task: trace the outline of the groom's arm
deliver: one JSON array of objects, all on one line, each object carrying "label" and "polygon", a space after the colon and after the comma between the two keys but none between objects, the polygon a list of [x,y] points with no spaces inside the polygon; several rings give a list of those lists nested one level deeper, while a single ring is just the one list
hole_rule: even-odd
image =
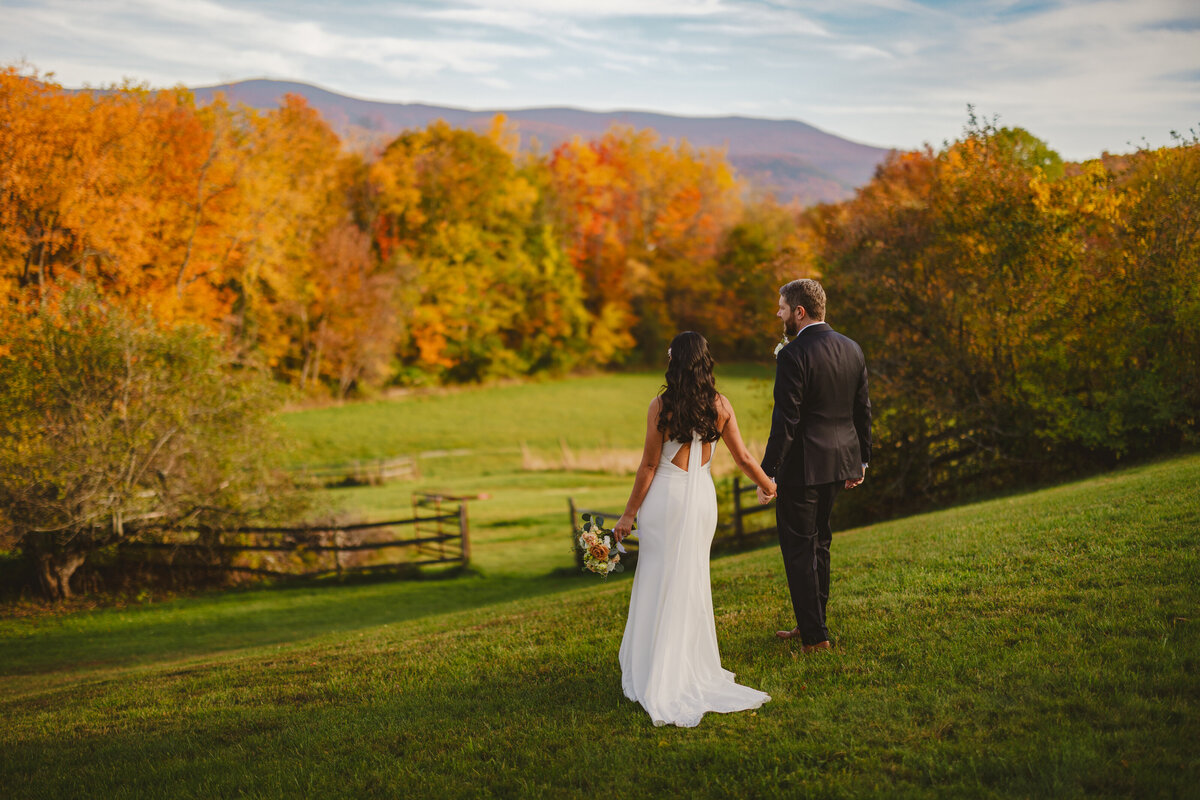
[{"label": "groom's arm", "polygon": [[799,421],[799,416],[804,390],[800,365],[795,353],[786,349],[778,353],[771,429],[761,467],[766,474],[774,479],[778,479],[778,471],[792,446]]}]

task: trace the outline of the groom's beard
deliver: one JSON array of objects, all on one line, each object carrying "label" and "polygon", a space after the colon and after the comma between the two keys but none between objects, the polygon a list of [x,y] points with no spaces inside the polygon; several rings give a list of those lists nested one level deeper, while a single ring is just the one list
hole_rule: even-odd
[{"label": "groom's beard", "polygon": [[784,321],[785,334],[789,339],[797,335],[800,329],[796,319],[793,317]]}]

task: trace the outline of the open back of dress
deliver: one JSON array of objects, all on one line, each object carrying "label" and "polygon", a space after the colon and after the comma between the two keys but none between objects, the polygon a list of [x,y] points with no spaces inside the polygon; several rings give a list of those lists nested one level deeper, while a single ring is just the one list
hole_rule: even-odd
[{"label": "open back of dress", "polygon": [[[673,439],[669,439],[663,443],[663,457],[673,465],[685,471],[690,471],[688,464],[692,446],[692,442],[680,442]],[[702,459],[702,466],[707,467],[711,461],[712,450],[714,443],[704,442],[701,449]]]}]

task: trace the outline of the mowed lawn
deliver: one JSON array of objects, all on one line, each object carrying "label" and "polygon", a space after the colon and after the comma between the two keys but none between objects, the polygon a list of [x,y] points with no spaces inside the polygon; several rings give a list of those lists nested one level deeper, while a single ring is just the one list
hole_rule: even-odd
[{"label": "mowed lawn", "polygon": [[[625,506],[645,432],[647,407],[665,379],[661,372],[637,372],[434,392],[385,401],[351,403],[282,414],[285,435],[296,444],[291,456],[297,464],[320,464],[405,455],[418,459],[419,480],[332,490],[325,494],[334,506],[368,521],[411,517],[413,492],[436,491],[464,495],[486,494],[488,499],[469,502],[473,568],[488,576],[540,576],[572,565],[567,498],[573,498],[579,507],[621,511]],[[773,371],[764,365],[732,365],[718,370],[718,388],[732,400],[744,435],[761,449],[769,433]],[[588,467],[588,454],[608,455],[623,452],[631,473]],[[523,446],[553,469],[527,472],[523,467]],[[561,461],[563,446],[583,463],[567,470],[552,468]],[[723,446],[713,468],[733,465]]]},{"label": "mowed lawn", "polygon": [[[471,461],[481,462],[480,471],[495,468],[498,462],[486,459],[500,455],[519,465],[522,442],[535,449],[556,452],[563,441],[572,448],[610,447],[642,447],[647,408],[665,380],[663,371],[602,374],[551,381],[420,392],[399,399],[351,403],[291,412],[283,416],[286,431],[300,443],[292,456],[298,463],[319,463],[428,453],[421,466],[438,472],[447,451],[470,450],[475,458],[455,463],[455,472],[471,471]],[[764,440],[769,430],[773,365],[734,364],[717,369],[717,388],[731,399],[743,428]]]},{"label": "mowed lawn", "polygon": [[755,713],[707,716],[697,729],[654,728],[640,707],[622,697],[617,659],[630,578],[465,576],[405,582],[228,592],[150,605],[0,622],[0,786],[5,797],[651,797],[1187,797],[1200,785],[1200,456],[1192,455],[1040,491],[836,534],[830,622],[838,646],[833,653],[805,656],[770,633],[789,624],[783,574],[773,547],[719,559],[713,565],[714,600],[724,665],[774,698]]}]

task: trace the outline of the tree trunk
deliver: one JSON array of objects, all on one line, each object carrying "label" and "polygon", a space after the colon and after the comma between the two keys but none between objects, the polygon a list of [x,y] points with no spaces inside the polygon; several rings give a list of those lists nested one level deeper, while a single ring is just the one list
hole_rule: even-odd
[{"label": "tree trunk", "polygon": [[50,599],[59,600],[70,598],[72,594],[69,582],[76,569],[86,560],[86,554],[82,552],[72,552],[58,553],[43,551],[36,556],[39,579],[43,590]]}]

